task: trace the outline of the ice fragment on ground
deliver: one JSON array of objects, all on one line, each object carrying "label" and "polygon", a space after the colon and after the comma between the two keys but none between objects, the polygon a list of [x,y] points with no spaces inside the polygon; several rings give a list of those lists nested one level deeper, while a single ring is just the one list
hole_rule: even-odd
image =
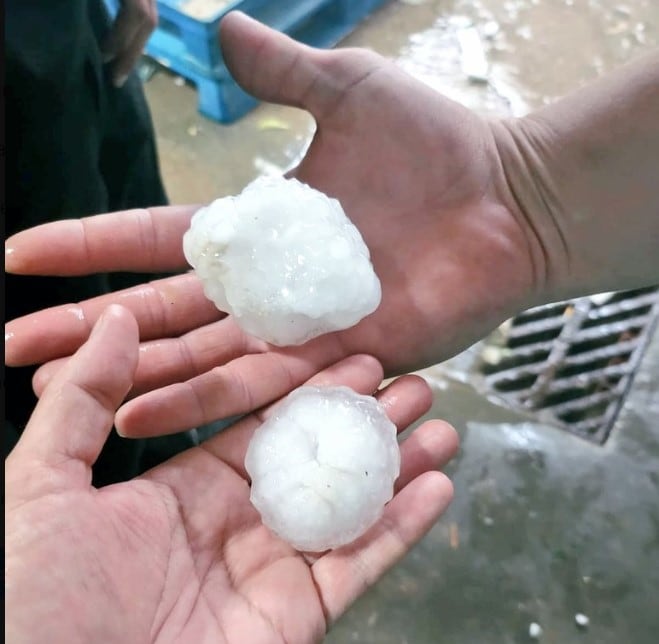
[{"label": "ice fragment on ground", "polygon": [[488,82],[489,65],[485,55],[484,49],[477,29],[473,27],[458,30],[457,35],[461,51],[461,65],[463,73],[471,80],[475,82]]},{"label": "ice fragment on ground", "polygon": [[289,394],[268,420],[256,430],[247,451],[244,465],[251,478],[251,501],[261,515],[264,524],[298,550],[318,552],[350,543],[360,536],[379,519],[385,505],[393,497],[393,485],[400,468],[400,454],[394,425],[374,398],[358,394],[346,387],[320,387],[304,386]]},{"label": "ice fragment on ground", "polygon": [[580,627],[585,628],[587,627],[589,623],[589,619],[586,615],[581,613],[577,613],[576,615],[575,613],[575,623]]},{"label": "ice fragment on ground", "polygon": [[539,639],[542,635],[543,631],[541,626],[537,623],[534,622],[529,625],[529,637],[533,639]]}]

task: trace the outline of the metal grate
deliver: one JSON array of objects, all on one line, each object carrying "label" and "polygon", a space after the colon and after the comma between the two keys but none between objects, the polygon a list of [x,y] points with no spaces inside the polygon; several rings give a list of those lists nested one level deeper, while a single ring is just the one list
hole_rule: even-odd
[{"label": "metal grate", "polygon": [[486,341],[478,360],[477,368],[487,393],[502,397],[508,405],[534,414],[540,420],[553,424],[594,442],[605,443],[659,317],[659,287],[633,291],[607,294],[554,303],[530,309],[505,323]]}]

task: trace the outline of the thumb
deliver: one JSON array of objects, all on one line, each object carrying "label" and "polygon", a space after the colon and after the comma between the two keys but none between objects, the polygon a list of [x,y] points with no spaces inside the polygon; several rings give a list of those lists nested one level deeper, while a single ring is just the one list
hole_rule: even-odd
[{"label": "thumb", "polygon": [[316,49],[295,41],[287,36],[260,23],[239,11],[232,11],[223,18],[220,24],[220,42],[225,62],[231,74],[242,88],[260,100],[302,108],[310,112],[319,120],[334,111],[350,88],[368,76],[381,64],[378,56],[365,50],[326,50]]},{"label": "thumb", "polygon": [[53,378],[44,391],[15,449],[17,453],[30,460],[40,462],[65,474],[67,484],[88,486],[91,481],[91,466],[98,457],[112,427],[116,410],[130,389],[137,364],[139,335],[136,321],[128,310],[118,305],[112,305],[106,309],[96,323],[88,340]]}]

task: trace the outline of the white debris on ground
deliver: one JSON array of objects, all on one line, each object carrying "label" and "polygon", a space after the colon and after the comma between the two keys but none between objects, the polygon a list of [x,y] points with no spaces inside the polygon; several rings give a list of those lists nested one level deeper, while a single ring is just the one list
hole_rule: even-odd
[{"label": "white debris on ground", "polygon": [[529,626],[528,634],[530,638],[534,639],[538,639],[542,636],[543,630],[541,626],[537,623],[533,622]]},{"label": "white debris on ground", "polygon": [[410,36],[409,43],[401,52],[396,62],[403,70],[450,98],[481,113],[496,116],[522,116],[529,112],[529,107],[508,79],[506,70],[500,66],[494,66],[490,63],[488,53],[500,36],[500,26],[495,20],[489,19],[478,23],[463,15],[454,15],[447,18],[439,17],[431,28]]},{"label": "white debris on ground", "polygon": [[584,614],[580,613],[576,613],[578,614],[575,614],[575,622],[579,627],[584,628],[588,626],[590,621],[588,617]]},{"label": "white debris on ground", "polygon": [[488,83],[489,66],[478,30],[473,26],[457,30],[457,37],[461,51],[461,67],[463,72],[468,79],[474,82],[483,83]]},{"label": "white debris on ground", "polygon": [[589,296],[589,298],[596,306],[600,306],[606,303],[616,293],[612,292],[606,292],[604,293],[600,293]]}]

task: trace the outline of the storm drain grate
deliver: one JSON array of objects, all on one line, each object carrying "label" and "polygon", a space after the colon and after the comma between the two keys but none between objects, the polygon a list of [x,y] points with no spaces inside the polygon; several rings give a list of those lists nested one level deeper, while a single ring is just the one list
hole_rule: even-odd
[{"label": "storm drain grate", "polygon": [[505,323],[486,342],[480,355],[478,367],[486,392],[504,398],[507,405],[534,414],[539,420],[553,424],[596,443],[605,443],[659,317],[659,287],[638,290],[607,294],[554,303],[530,309]]}]

